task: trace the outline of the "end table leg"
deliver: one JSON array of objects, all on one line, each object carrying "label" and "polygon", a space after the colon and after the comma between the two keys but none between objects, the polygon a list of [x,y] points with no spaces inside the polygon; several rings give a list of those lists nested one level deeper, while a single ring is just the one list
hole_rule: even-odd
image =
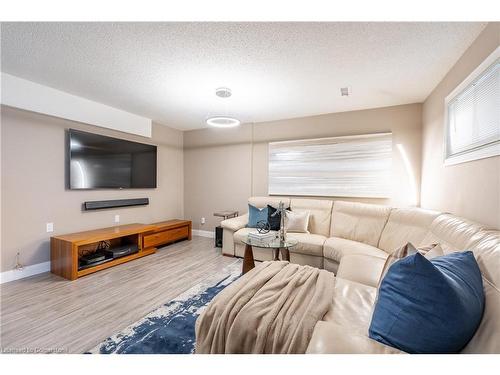
[{"label": "end table leg", "polygon": [[246,244],[245,248],[243,264],[242,270],[242,274],[246,273],[255,267],[255,264],[253,254],[253,250],[251,245]]},{"label": "end table leg", "polygon": [[290,261],[290,254],[288,249],[286,248],[281,248],[280,250],[282,255],[282,259],[285,261],[291,262]]}]

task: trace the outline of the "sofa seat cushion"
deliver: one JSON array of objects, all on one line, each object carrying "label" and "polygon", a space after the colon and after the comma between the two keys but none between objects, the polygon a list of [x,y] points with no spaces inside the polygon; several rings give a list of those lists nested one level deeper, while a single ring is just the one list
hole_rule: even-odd
[{"label": "sofa seat cushion", "polygon": [[339,324],[330,322],[319,321],[315,326],[312,336],[307,349],[306,354],[405,354],[402,351],[380,343],[370,338],[365,334],[358,333],[354,334],[349,327],[343,326]]},{"label": "sofa seat cushion", "polygon": [[317,234],[299,233],[287,233],[287,237],[295,239],[299,241],[297,245],[290,248],[289,251],[292,253],[297,253],[302,254],[323,257],[323,246],[326,240],[325,236]]},{"label": "sofa seat cushion", "polygon": [[335,237],[329,237],[325,242],[323,252],[324,257],[335,261],[340,262],[342,257],[345,255],[358,254],[368,255],[386,259],[388,255],[386,252],[373,246],[364,243],[341,238]]},{"label": "sofa seat cushion", "polygon": [[377,292],[376,288],[341,278],[336,277],[335,281],[334,294],[331,307],[324,317],[324,321],[336,323],[349,329],[354,334],[361,334],[368,337],[368,329],[370,325],[373,308],[376,300]]},{"label": "sofa seat cushion", "polygon": [[373,287],[378,287],[382,272],[387,260],[377,257],[360,254],[356,254],[352,255],[345,255],[339,265],[336,276],[340,278],[345,279]]},{"label": "sofa seat cushion", "polygon": [[[321,257],[323,254],[323,246],[326,240],[326,237],[321,235],[304,233],[289,233],[286,235],[290,238],[293,238],[299,241],[297,245],[289,249],[291,253],[295,253],[307,255],[317,256]],[[234,239],[235,243],[244,244],[243,240],[247,237],[250,232],[254,232],[258,231],[254,228],[243,228],[234,233]]]},{"label": "sofa seat cushion", "polygon": [[308,347],[307,353],[360,353],[365,354],[388,353],[399,353],[400,351],[381,344],[373,340],[368,337],[368,328],[370,324],[373,307],[376,299],[377,289],[373,287],[365,285],[338,277],[335,278],[334,295],[331,306],[323,319],[316,324],[313,335]]}]

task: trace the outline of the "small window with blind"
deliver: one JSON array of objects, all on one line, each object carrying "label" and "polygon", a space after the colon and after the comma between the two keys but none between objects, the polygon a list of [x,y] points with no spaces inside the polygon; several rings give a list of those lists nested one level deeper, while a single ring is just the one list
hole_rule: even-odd
[{"label": "small window with blind", "polygon": [[446,98],[445,165],[451,165],[500,155],[500,47],[491,55],[461,84]]}]

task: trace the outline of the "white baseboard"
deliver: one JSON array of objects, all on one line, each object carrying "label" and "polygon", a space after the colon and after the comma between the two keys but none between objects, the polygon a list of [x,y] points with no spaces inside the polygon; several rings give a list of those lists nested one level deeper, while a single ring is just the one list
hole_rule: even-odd
[{"label": "white baseboard", "polygon": [[193,229],[192,231],[192,235],[197,236],[205,237],[210,238],[215,238],[215,236],[214,231],[199,230]]},{"label": "white baseboard", "polygon": [[6,283],[12,281],[24,278],[38,274],[50,271],[50,261],[42,263],[36,264],[24,267],[22,270],[11,270],[0,273],[0,284]]}]

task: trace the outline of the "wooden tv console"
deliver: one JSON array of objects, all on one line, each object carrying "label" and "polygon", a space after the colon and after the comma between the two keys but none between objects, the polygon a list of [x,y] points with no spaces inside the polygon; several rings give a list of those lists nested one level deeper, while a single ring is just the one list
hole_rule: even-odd
[{"label": "wooden tv console", "polygon": [[[192,222],[187,220],[170,220],[152,224],[134,224],[124,225],[51,237],[50,245],[51,249],[51,272],[70,280],[74,280],[80,277],[120,264],[148,255],[155,253],[158,246],[184,239],[191,239]],[[138,245],[138,252],[118,258],[93,266],[79,267],[79,258],[83,255],[97,250],[99,244],[106,240],[111,247],[115,247],[128,244]]]}]

